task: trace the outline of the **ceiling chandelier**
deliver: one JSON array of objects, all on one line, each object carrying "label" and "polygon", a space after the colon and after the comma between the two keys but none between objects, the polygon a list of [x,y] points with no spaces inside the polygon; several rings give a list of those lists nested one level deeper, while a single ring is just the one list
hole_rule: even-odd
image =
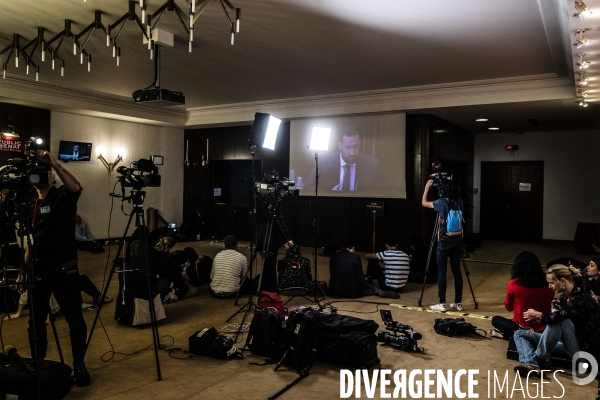
[{"label": "ceiling chandelier", "polygon": [[[95,9],[94,20],[81,31],[77,33],[72,30],[72,20],[66,19],[64,23],[64,29],[50,39],[45,39],[46,30],[39,26],[36,38],[28,40],[18,34],[14,33],[12,43],[0,51],[0,55],[8,54],[2,64],[2,76],[4,80],[11,58],[14,58],[14,67],[19,69],[19,58],[24,62],[26,74],[34,69],[36,75],[35,80],[39,80],[40,65],[36,60],[45,62],[48,54],[53,71],[59,63],[62,77],[65,73],[65,59],[58,54],[65,42],[71,42],[74,56],[79,53],[80,64],[87,63],[88,72],[91,71],[92,55],[85,49],[93,34],[97,31],[106,36],[106,45],[112,48],[112,55],[119,67],[121,51],[119,40],[124,29],[130,21],[140,29],[150,52],[150,58],[153,58],[155,40],[158,32],[157,27],[165,14],[170,11],[174,12],[181,24],[188,38],[189,46],[189,52],[192,52],[192,44],[194,36],[194,24],[211,0],[183,0],[184,6],[180,7],[175,0],[168,0],[151,13],[148,7],[151,0],[129,1],[127,12],[111,24],[104,24],[102,20],[102,11]],[[235,34],[239,33],[241,10],[233,6],[229,0],[217,0],[224,14],[231,32],[231,45],[233,45]],[[35,53],[39,46],[39,58]],[[139,16],[137,10],[139,6]]]}]

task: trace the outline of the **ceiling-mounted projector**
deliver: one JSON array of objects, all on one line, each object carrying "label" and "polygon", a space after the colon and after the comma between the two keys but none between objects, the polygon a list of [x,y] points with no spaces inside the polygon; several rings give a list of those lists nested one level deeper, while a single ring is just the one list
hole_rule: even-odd
[{"label": "ceiling-mounted projector", "polygon": [[[157,35],[154,48],[155,70],[155,80],[149,87],[137,90],[133,94],[133,98],[135,102],[151,102],[154,104],[167,106],[185,104],[185,97],[182,92],[177,92],[162,88],[160,88],[160,47],[158,43],[160,41],[159,34],[161,32],[154,32]],[[163,42],[167,45],[173,46],[172,33],[169,41]],[[168,34],[166,39],[169,39]]]}]

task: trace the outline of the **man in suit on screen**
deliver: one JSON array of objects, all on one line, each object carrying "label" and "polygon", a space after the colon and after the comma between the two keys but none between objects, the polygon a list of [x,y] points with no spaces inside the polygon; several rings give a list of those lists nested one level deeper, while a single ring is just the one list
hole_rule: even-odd
[{"label": "man in suit on screen", "polygon": [[[344,129],[337,144],[339,152],[335,152],[330,156],[323,157],[323,160],[319,160],[319,187],[324,191],[334,190],[337,191],[362,191],[382,186],[378,181],[378,176],[379,160],[374,157],[360,153],[360,148],[361,140],[359,132],[354,126],[347,126]],[[307,182],[306,188],[314,190],[315,184],[316,169],[313,170]]]}]

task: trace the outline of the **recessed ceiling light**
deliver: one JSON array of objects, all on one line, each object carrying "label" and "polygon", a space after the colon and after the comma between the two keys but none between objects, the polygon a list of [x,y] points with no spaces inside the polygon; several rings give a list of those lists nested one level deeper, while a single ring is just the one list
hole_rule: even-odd
[{"label": "recessed ceiling light", "polygon": [[477,121],[475,122],[486,122],[489,120],[486,118],[480,118],[475,120]]},{"label": "recessed ceiling light", "polygon": [[499,130],[499,128],[497,127],[490,127],[487,129],[492,130]]}]

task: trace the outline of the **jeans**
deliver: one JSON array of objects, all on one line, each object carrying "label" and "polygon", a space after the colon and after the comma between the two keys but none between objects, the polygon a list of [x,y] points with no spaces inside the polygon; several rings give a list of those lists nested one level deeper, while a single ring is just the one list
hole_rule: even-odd
[{"label": "jeans", "polygon": [[575,353],[579,351],[579,346],[575,336],[575,329],[573,323],[569,318],[559,323],[548,325],[542,334],[526,330],[519,330],[514,333],[514,339],[519,356],[519,361],[524,365],[539,367],[536,358],[545,359],[550,358],[551,354],[556,351],[564,350],[571,359]]},{"label": "jeans", "polygon": [[446,303],[446,296],[447,282],[446,278],[447,272],[447,259],[450,258],[450,263],[455,285],[455,303],[462,303],[463,280],[460,268],[460,264],[463,244],[461,235],[456,236],[442,236],[437,244],[436,254],[438,269],[438,295],[440,299],[440,303]]}]

